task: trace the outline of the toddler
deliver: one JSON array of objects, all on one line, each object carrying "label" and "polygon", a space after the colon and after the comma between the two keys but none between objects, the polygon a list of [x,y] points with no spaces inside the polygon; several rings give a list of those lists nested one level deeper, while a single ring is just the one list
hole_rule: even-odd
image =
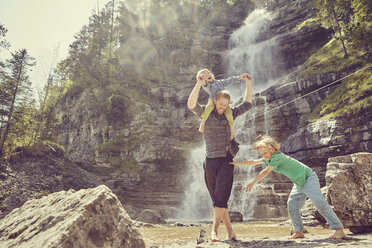
[{"label": "toddler", "polygon": [[[203,69],[198,72],[199,80],[203,80],[202,88],[209,94],[209,99],[204,111],[201,116],[202,121],[201,122],[199,129],[200,132],[203,133],[206,120],[207,120],[210,114],[213,110],[215,106],[213,100],[216,93],[220,91],[225,90],[225,87],[239,80],[243,79],[246,74],[239,76],[232,77],[227,79],[215,80],[214,76],[208,69]],[[231,108],[229,105],[224,113],[229,123],[230,129],[230,140],[234,139],[233,138],[233,128],[234,122]],[[250,75],[249,78],[250,80]]]}]

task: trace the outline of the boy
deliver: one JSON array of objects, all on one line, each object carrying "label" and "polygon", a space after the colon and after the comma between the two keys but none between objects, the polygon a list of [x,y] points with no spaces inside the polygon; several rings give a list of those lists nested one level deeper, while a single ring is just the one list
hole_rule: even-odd
[{"label": "boy", "polygon": [[333,235],[328,238],[333,239],[341,239],[345,237],[342,224],[333,210],[321,193],[319,181],[317,174],[310,168],[304,164],[280,152],[280,146],[271,136],[261,135],[254,143],[254,148],[257,149],[263,158],[259,160],[253,160],[237,162],[230,162],[234,165],[252,165],[267,164],[268,166],[263,170],[259,174],[254,180],[247,185],[246,192],[250,191],[254,185],[268,175],[273,170],[288,177],[294,184],[287,203],[289,213],[295,232],[289,239],[293,239],[304,238],[304,228],[300,211],[307,197],[313,202],[320,214],[326,219],[329,224],[331,229],[336,231]]}]

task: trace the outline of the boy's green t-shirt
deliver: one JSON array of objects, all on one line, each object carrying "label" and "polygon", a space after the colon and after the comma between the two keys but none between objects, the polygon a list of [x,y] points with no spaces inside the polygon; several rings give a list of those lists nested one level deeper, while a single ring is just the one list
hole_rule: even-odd
[{"label": "boy's green t-shirt", "polygon": [[274,171],[282,174],[288,177],[292,182],[301,187],[302,187],[306,184],[306,180],[308,176],[312,173],[312,169],[297,160],[294,159],[280,152],[273,153],[269,161],[265,160],[267,159],[262,159],[263,162],[272,167]]}]

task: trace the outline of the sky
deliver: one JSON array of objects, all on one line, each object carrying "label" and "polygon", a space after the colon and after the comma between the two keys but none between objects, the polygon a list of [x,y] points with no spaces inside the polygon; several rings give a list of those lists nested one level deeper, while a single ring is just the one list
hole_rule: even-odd
[{"label": "sky", "polygon": [[74,41],[74,34],[80,31],[83,26],[89,23],[89,18],[97,8],[101,9],[111,0],[0,0],[0,23],[3,24],[8,31],[5,38],[11,46],[8,52],[0,48],[0,60],[3,61],[10,58],[10,52],[14,52],[20,49],[27,49],[29,55],[36,59],[36,65],[31,73],[29,74],[35,88],[41,88],[45,83],[51,67],[55,66],[57,62],[67,57],[69,45]]}]

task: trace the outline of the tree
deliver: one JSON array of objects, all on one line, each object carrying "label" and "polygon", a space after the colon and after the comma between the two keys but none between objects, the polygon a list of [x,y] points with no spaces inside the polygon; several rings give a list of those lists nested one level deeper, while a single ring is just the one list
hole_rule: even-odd
[{"label": "tree", "polygon": [[39,98],[40,107],[35,113],[34,119],[36,124],[35,127],[32,140],[33,142],[41,140],[52,139],[50,135],[46,135],[58,124],[51,110],[47,105],[51,102],[55,102],[51,99],[53,87],[55,86],[53,74],[53,70],[54,64],[57,59],[59,47],[56,47],[53,56],[48,75],[46,78],[46,82],[42,90],[39,90],[38,94]]},{"label": "tree", "polygon": [[372,14],[371,16],[372,10],[372,1],[368,0],[353,0],[351,5],[353,9],[354,14],[352,22],[353,26],[353,31],[351,36],[351,40],[354,46],[359,47],[365,50],[370,57],[372,53]]},{"label": "tree", "polygon": [[5,37],[8,30],[6,29],[4,25],[0,23],[0,47],[7,48],[9,48],[10,44],[5,40]]},{"label": "tree", "polygon": [[353,12],[351,6],[351,0],[318,0],[315,2],[315,6],[317,9],[317,17],[321,24],[326,28],[330,28],[334,30],[334,37],[342,43],[344,54],[345,58],[349,57],[346,47],[345,42],[350,37],[351,27],[351,20]]},{"label": "tree", "polygon": [[27,102],[30,102],[30,95],[31,83],[27,74],[30,67],[35,66],[34,58],[29,56],[26,49],[22,49],[12,54],[12,58],[6,61],[5,70],[1,78],[1,94],[5,97],[1,103],[1,111],[2,115],[1,117],[2,123],[0,137],[0,154],[4,153],[4,145],[7,139],[8,134],[12,125],[13,118],[20,114],[19,107],[27,106]]}]

